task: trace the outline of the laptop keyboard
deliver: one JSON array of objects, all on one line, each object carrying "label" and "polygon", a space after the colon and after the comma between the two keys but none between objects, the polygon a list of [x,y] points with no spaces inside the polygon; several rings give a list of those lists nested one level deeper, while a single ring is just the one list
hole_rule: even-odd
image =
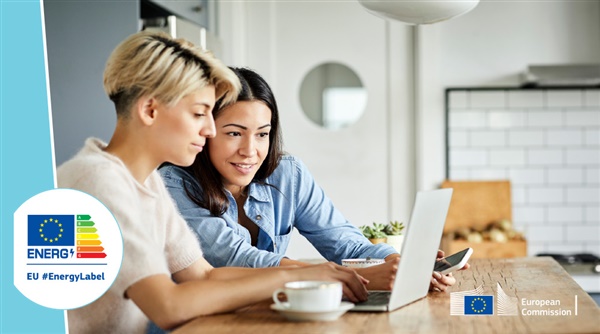
[{"label": "laptop keyboard", "polygon": [[366,301],[355,304],[357,305],[387,305],[389,302],[391,294],[391,292],[387,291],[369,291],[368,294],[368,298]]}]

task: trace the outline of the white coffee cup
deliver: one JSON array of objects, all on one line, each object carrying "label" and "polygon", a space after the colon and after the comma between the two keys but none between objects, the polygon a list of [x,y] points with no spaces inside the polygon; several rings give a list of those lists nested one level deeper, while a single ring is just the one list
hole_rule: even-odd
[{"label": "white coffee cup", "polygon": [[342,261],[342,265],[346,267],[353,268],[362,268],[369,267],[375,265],[383,264],[386,261],[383,259],[373,259],[369,258],[365,259],[364,258],[362,258],[357,259],[343,259]]},{"label": "white coffee cup", "polygon": [[[312,311],[317,312],[337,310],[340,306],[342,297],[342,285],[340,282],[320,281],[295,281],[286,283],[283,288],[277,289],[272,296],[275,303],[281,308],[300,311]],[[281,293],[287,297],[287,302],[281,302],[279,298]]]}]

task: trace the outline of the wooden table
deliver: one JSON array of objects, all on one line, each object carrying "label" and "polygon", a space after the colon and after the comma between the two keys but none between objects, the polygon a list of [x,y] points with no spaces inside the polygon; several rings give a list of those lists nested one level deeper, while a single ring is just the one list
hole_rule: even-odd
[{"label": "wooden table", "polygon": [[[588,294],[584,292],[559,264],[550,257],[533,257],[531,258],[499,259],[474,259],[470,261],[471,269],[455,273],[458,282],[446,293],[435,292],[429,293],[428,297],[389,313],[374,313],[348,312],[334,322],[289,322],[281,315],[269,308],[271,301],[266,301],[228,314],[200,317],[182,326],[172,333],[178,334],[193,333],[251,333],[255,334],[316,333],[367,333],[371,334],[388,333],[458,333],[462,334],[475,333],[600,333],[600,309]],[[493,295],[495,304],[497,300],[497,282],[501,285],[506,295],[518,298],[518,315],[510,316],[499,316],[495,305],[493,315],[450,315],[451,293],[472,290],[483,284],[483,295]],[[571,316],[525,315],[521,313],[542,309],[571,311]],[[540,300],[560,300],[560,306],[550,306],[522,305],[523,298],[529,301]],[[575,315],[575,296],[577,296],[577,315]]]}]

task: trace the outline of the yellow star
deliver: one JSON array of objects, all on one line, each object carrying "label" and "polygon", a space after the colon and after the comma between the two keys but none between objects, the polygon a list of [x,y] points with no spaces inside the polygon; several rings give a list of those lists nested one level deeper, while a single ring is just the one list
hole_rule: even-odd
[{"label": "yellow star", "polygon": [[45,225],[42,223],[41,222],[40,227],[43,227]]},{"label": "yellow star", "polygon": [[44,238],[44,241],[48,241],[48,238]]},{"label": "yellow star", "polygon": [[52,244],[53,240],[52,239],[49,240]]},{"label": "yellow star", "polygon": [[44,234],[40,234],[40,237],[44,238]]},{"label": "yellow star", "polygon": [[[62,224],[60,223],[57,225],[60,227],[62,227]],[[56,222],[58,222],[57,220]]]},{"label": "yellow star", "polygon": [[53,218],[50,218],[49,221],[52,222],[53,220]]},{"label": "yellow star", "polygon": [[40,227],[39,232],[43,232],[43,228],[42,230]]}]

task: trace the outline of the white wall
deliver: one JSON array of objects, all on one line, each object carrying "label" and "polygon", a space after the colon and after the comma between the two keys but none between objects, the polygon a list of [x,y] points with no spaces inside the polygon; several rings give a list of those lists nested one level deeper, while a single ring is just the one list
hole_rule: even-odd
[{"label": "white wall", "polygon": [[[388,73],[380,78],[388,105],[388,140],[393,144],[388,147],[388,185],[392,190],[388,192],[388,219],[404,219],[408,216],[416,190],[437,188],[445,177],[445,145],[444,90],[449,87],[515,85],[519,83],[518,75],[531,64],[576,63],[600,63],[600,2],[574,2],[489,1],[483,0],[473,11],[450,21],[414,28],[395,22],[386,23],[384,43],[380,44],[387,56],[385,61],[365,61],[366,70],[378,73]],[[303,47],[292,55],[281,50],[282,45],[289,45],[288,36],[275,28],[285,1],[267,2],[242,1],[233,3],[221,2],[220,30],[225,43],[225,61],[230,64],[252,66],[267,78],[277,94],[285,87],[301,85],[295,78],[284,76],[276,66],[281,63],[293,65],[297,61],[329,53],[331,61],[337,59],[335,43],[353,41],[359,46],[362,40],[340,28],[348,22],[348,15],[352,15],[355,27],[370,22],[355,11],[342,8],[322,21],[318,4],[304,12],[296,12],[298,25],[292,34]],[[351,221],[356,217],[366,217],[357,212],[369,208],[355,206],[356,191],[339,191],[335,180],[325,179],[325,174],[313,169],[317,181],[324,185],[329,194]],[[307,134],[291,130],[284,135],[287,143],[300,143]],[[302,152],[303,159],[316,162],[325,158],[319,150]],[[303,38],[302,31],[308,28],[322,30],[322,37]],[[326,134],[316,131],[310,135],[318,135],[323,140],[332,138]],[[310,246],[302,244],[293,253],[300,252]],[[358,154],[372,147],[356,147]],[[382,36],[365,36],[376,40]],[[322,43],[328,37],[329,45]]]},{"label": "white wall", "polygon": [[[369,14],[356,2],[321,2],[317,3],[290,1],[263,2],[248,1],[234,4],[223,4],[221,19],[225,26],[221,28],[224,40],[237,40],[240,44],[229,44],[231,52],[225,50],[225,61],[254,69],[266,78],[277,97],[283,131],[285,150],[303,160],[314,176],[317,182],[349,221],[357,226],[394,219],[406,222],[414,195],[414,183],[407,170],[411,165],[404,162],[412,161],[410,149],[412,143],[410,122],[397,121],[410,113],[410,100],[406,94],[411,75],[410,60],[405,52],[410,44],[410,27],[396,23],[391,23]],[[368,91],[366,111],[356,123],[344,129],[332,131],[317,126],[303,113],[299,99],[302,79],[312,69],[319,64],[332,61],[342,63],[354,70]],[[305,258],[318,255],[304,239],[295,235],[288,252],[289,256]],[[408,197],[400,195],[407,189]],[[395,48],[398,43],[403,48]]]},{"label": "white wall", "polygon": [[600,88],[591,89],[530,89],[524,90],[490,89],[484,90],[455,89],[449,95],[449,129],[450,179],[455,180],[490,180],[507,179],[511,180],[512,218],[515,228],[525,233],[527,237],[528,254],[532,256],[541,253],[597,253],[600,249]]},{"label": "white wall", "polygon": [[422,90],[421,101],[422,109],[417,117],[423,120],[419,125],[418,166],[418,189],[436,188],[445,176],[444,99],[444,89],[454,87],[466,87],[519,85],[519,75],[528,65],[576,63],[600,63],[600,2],[561,1],[557,2],[545,1],[540,2],[488,1],[484,0],[471,12],[452,20],[419,28],[422,47],[418,66],[424,68],[419,86]]}]

